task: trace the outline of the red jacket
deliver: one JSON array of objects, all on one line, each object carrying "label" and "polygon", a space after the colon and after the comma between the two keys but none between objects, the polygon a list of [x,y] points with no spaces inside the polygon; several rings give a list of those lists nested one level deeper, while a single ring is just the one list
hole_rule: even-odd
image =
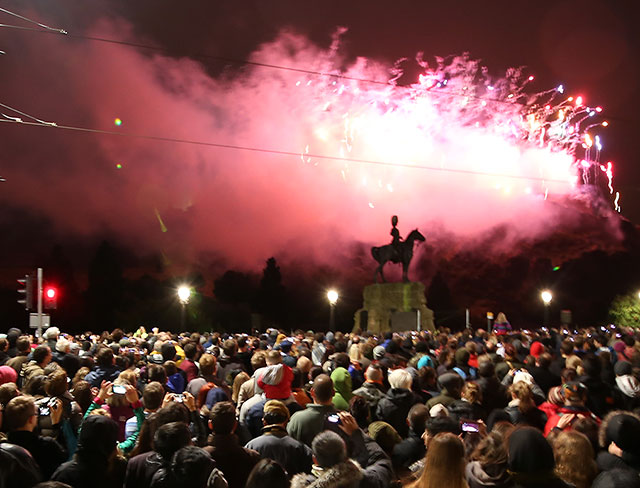
[{"label": "red jacket", "polygon": [[287,399],[292,395],[291,386],[293,379],[293,374],[292,369],[288,366],[282,363],[283,371],[283,375],[281,381],[276,385],[267,384],[263,382],[264,373],[257,379],[257,384],[265,393],[266,399]]},{"label": "red jacket", "polygon": [[[549,417],[544,430],[545,437],[556,427],[560,419],[564,415],[568,415],[572,414],[581,415],[594,419],[599,426],[602,420],[585,407],[571,407],[561,406],[556,413]],[[563,430],[571,430],[573,421]]]}]

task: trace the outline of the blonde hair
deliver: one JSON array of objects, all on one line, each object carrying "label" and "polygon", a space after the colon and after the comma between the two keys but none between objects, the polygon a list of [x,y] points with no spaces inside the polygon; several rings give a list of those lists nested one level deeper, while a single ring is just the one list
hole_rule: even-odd
[{"label": "blonde hair", "polygon": [[465,449],[462,440],[453,434],[449,433],[440,433],[430,440],[425,460],[425,464],[423,472],[419,479],[409,486],[412,488],[441,488],[445,486],[448,488],[469,488],[465,478]]},{"label": "blonde hair", "polygon": [[519,400],[519,410],[524,413],[529,411],[534,408],[535,408],[535,404],[532,391],[530,385],[524,381],[519,381],[519,382],[512,384],[508,391]]},{"label": "blonde hair", "polygon": [[556,464],[555,471],[556,475],[564,481],[573,484],[577,488],[589,488],[598,472],[597,464],[594,459],[594,452],[590,441],[585,435],[574,430],[560,432],[552,443]]},{"label": "blonde hair", "polygon": [[251,380],[248,374],[244,372],[239,372],[236,376],[233,382],[232,395],[232,401],[237,405],[240,389],[245,382]]},{"label": "blonde hair", "polygon": [[470,403],[480,403],[482,399],[481,391],[479,387],[476,383],[470,382],[466,382],[462,389],[461,396],[462,398]]}]

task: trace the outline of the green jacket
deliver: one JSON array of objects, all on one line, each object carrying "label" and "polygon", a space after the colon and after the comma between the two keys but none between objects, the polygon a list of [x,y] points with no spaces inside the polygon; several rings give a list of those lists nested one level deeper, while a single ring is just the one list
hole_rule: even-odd
[{"label": "green jacket", "polygon": [[335,369],[331,375],[335,391],[333,399],[333,404],[336,409],[348,411],[349,409],[349,402],[353,395],[352,388],[352,382],[350,374],[345,368],[340,367]]},{"label": "green jacket", "polygon": [[[135,447],[140,431],[142,425],[145,420],[144,410],[141,406],[134,409],[134,414],[137,420],[137,424],[135,432],[122,442],[119,442],[117,446],[120,451],[126,456]],[[96,402],[92,402],[84,415],[83,420],[87,418],[93,410],[94,410],[103,406]],[[78,437],[82,426],[82,424],[78,430]]]},{"label": "green jacket", "polygon": [[287,426],[287,431],[290,436],[310,447],[315,436],[319,433],[325,430],[325,424],[327,415],[336,411],[333,405],[321,405],[313,403],[307,405],[305,409],[294,413]]}]

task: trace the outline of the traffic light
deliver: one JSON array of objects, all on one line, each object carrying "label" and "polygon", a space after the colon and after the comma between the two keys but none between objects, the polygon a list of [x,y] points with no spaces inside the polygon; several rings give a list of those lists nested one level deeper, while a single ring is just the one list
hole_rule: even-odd
[{"label": "traffic light", "polygon": [[44,309],[57,309],[57,301],[58,293],[57,288],[51,286],[47,286],[44,288],[43,299],[43,305]]},{"label": "traffic light", "polygon": [[20,286],[18,292],[22,297],[17,301],[25,306],[25,310],[33,310],[37,307],[35,302],[36,298],[35,281],[33,275],[27,274],[25,278],[17,280]]}]

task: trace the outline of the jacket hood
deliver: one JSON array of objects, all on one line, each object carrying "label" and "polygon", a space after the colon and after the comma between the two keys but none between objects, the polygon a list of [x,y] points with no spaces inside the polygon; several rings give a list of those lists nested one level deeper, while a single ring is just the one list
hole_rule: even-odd
[{"label": "jacket hood", "polygon": [[352,388],[351,376],[345,368],[339,367],[331,373],[331,379],[333,383],[335,391],[341,395],[347,402],[353,397]]},{"label": "jacket hood", "polygon": [[478,461],[473,461],[466,465],[466,478],[469,480],[475,480],[478,485],[499,488],[497,487],[509,486],[511,482],[511,478],[507,470],[506,464],[496,465],[489,466],[486,471]]}]

